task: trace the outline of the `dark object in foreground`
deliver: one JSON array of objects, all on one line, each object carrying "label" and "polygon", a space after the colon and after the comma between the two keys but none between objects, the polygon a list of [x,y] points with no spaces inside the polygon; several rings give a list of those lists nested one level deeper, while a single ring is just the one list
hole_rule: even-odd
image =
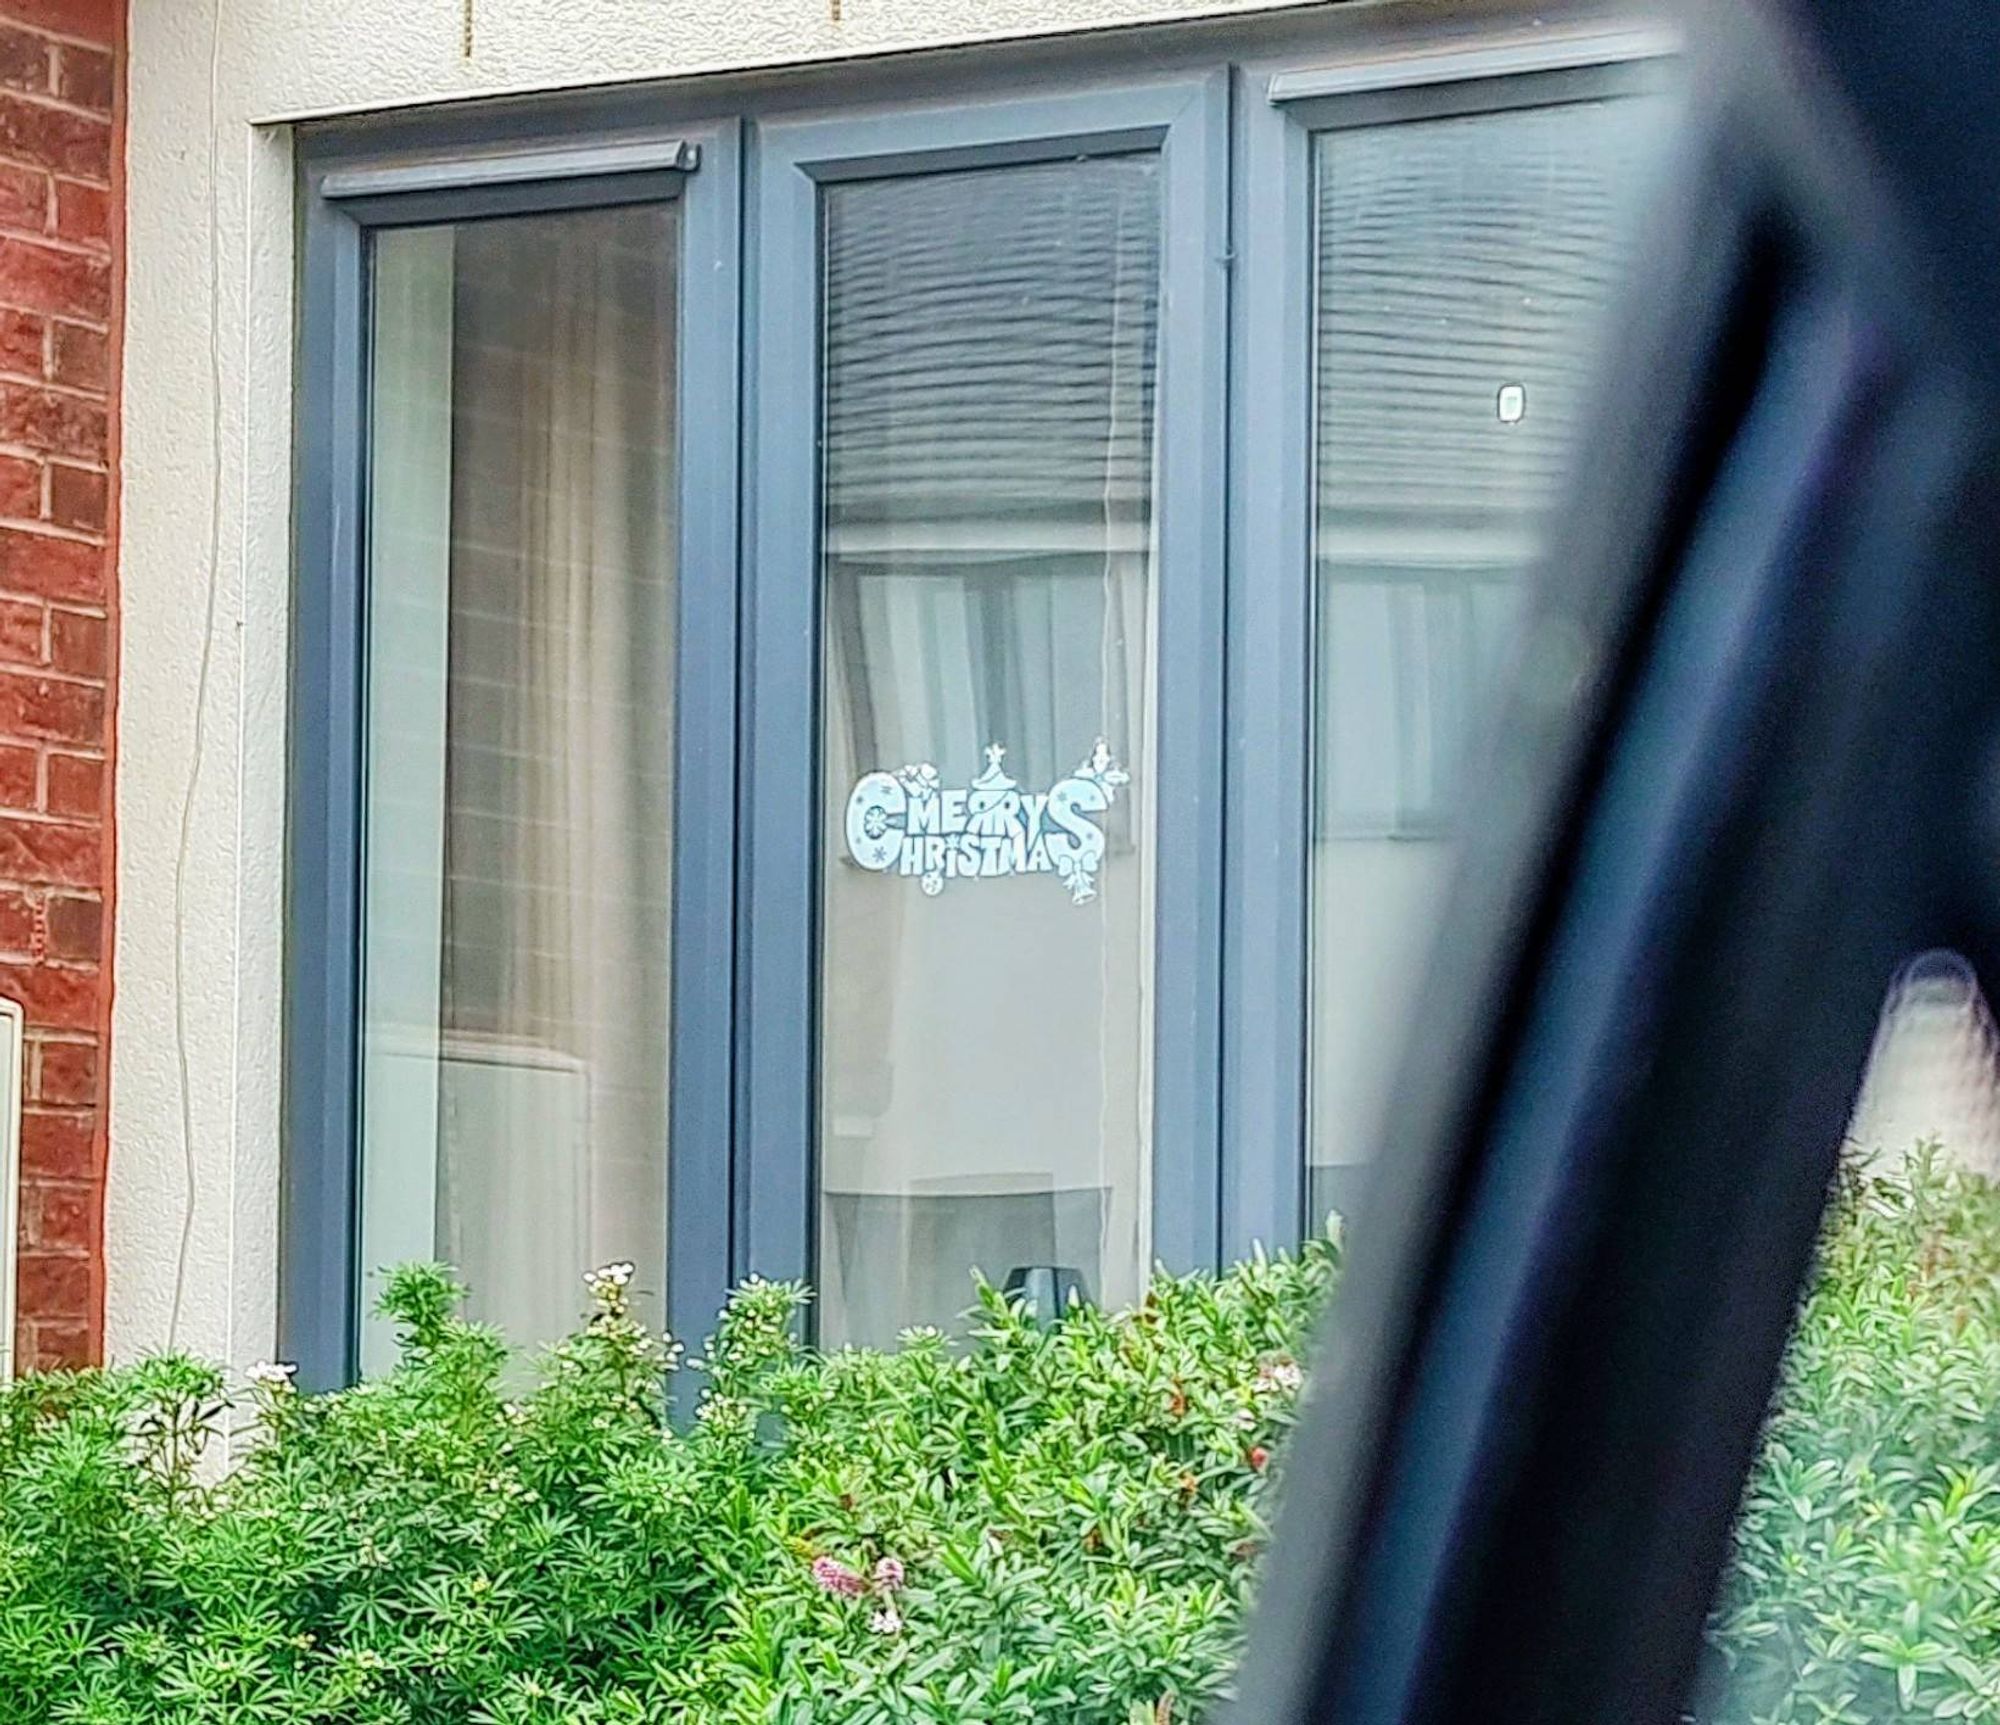
[{"label": "dark object in foreground", "polygon": [[1625,325],[1503,723],[1399,1091],[1395,1156],[1384,1158],[1322,1373],[1324,1414],[1301,1429],[1238,1717],[1247,1725],[1666,1722],[1679,1716],[1880,999],[1907,953],[1949,945],[1995,975],[1994,772],[2000,720],[2000,212],[1991,191],[2000,144],[2000,10],[1969,0],[1735,0],[1701,18],[1689,81],[1694,110],[1676,194],[1649,225],[1645,289]]}]

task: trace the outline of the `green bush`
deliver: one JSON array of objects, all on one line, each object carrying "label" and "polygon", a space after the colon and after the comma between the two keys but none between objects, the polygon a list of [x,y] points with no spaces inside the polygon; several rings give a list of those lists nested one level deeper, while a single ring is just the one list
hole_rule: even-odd
[{"label": "green bush", "polygon": [[1880,1725],[1895,1721],[2000,1718],[2000,1188],[1978,1177],[1941,1171],[1928,1149],[1897,1179],[1846,1178],[1834,1202],[1813,1287],[1800,1313],[1786,1373],[1738,1524],[1735,1563],[1710,1631],[1726,1675],[1723,1701],[1704,1715],[1723,1725]]},{"label": "green bush", "polygon": [[[1215,1278],[1164,1278],[1132,1313],[1078,1312],[1047,1332],[988,1290],[969,1346],[919,1334],[896,1352],[805,1353],[792,1341],[799,1289],[753,1282],[733,1299],[706,1354],[679,1383],[699,1382],[698,1415],[681,1431],[662,1416],[659,1384],[680,1362],[627,1315],[622,1272],[595,1279],[593,1315],[520,1398],[500,1339],[456,1317],[459,1291],[438,1267],[401,1272],[386,1301],[404,1331],[403,1363],[386,1378],[337,1395],[301,1396],[274,1370],[233,1401],[215,1371],[172,1358],[121,1371],[31,1379],[0,1394],[0,1725],[605,1725],[657,1721],[689,1725],[1157,1725],[1190,1720],[1227,1685],[1271,1499],[1271,1459],[1296,1413],[1299,1348],[1337,1276],[1338,1251],[1324,1243]],[[2000,1719],[2000,1188],[1918,1158],[1908,1178],[1846,1181],[1836,1201],[1709,1637],[1729,1680],[1702,1716],[1717,1725]],[[231,1471],[212,1466],[224,1429],[240,1437]]]},{"label": "green bush", "polygon": [[[115,1372],[31,1379],[0,1395],[0,1720],[48,1724],[609,1725],[627,1720],[776,1725],[885,1723],[1151,1725],[1190,1718],[1227,1681],[1270,1491],[1269,1457],[1291,1422],[1301,1378],[1294,1356],[1336,1276],[1336,1248],[1322,1243],[1215,1278],[1163,1278],[1131,1313],[1075,1312],[1051,1332],[987,1290],[969,1347],[915,1334],[897,1352],[806,1353],[792,1341],[799,1289],[755,1282],[735,1295],[702,1362],[698,1415],[681,1431],[662,1416],[660,1385],[675,1353],[628,1317],[621,1269],[593,1279],[594,1316],[543,1362],[536,1387],[516,1401],[501,1340],[455,1316],[460,1292],[438,1267],[400,1272],[384,1303],[403,1329],[402,1364],[385,1378],[336,1395],[304,1396],[273,1370],[234,1402],[215,1371],[173,1358]],[[239,1460],[222,1476],[202,1460],[221,1430],[240,1427]]]}]

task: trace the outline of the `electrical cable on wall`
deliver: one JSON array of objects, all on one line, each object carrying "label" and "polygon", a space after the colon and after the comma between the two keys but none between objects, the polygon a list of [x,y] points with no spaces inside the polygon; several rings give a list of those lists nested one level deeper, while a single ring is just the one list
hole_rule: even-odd
[{"label": "electrical cable on wall", "polygon": [[198,1171],[194,1145],[192,1065],[187,1026],[186,993],[187,885],[194,827],[194,815],[207,739],[207,711],[218,601],[223,477],[223,430],[221,340],[220,188],[219,184],[220,72],[223,0],[213,0],[209,49],[207,171],[207,232],[209,309],[208,344],[211,473],[207,567],[188,774],[180,818],[173,891],[174,1026],[184,1171],[184,1196],[167,1336],[169,1351],[178,1345],[197,1209]]}]

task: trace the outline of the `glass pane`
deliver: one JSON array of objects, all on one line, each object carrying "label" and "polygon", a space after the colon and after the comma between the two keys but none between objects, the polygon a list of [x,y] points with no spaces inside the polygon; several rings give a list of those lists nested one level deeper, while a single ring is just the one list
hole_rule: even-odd
[{"label": "glass pane", "polygon": [[1315,141],[1315,587],[1309,1217],[1352,1213],[1380,1101],[1380,1082],[1405,1030],[1420,959],[1444,881],[1476,731],[1506,658],[1522,580],[1535,559],[1593,368],[1600,320],[1628,256],[1634,196],[1661,129],[1662,103],[1630,97],[1327,132]]},{"label": "glass pane", "polygon": [[819,1263],[822,1340],[881,1343],[912,1323],[950,1326],[971,1302],[973,1268],[1043,1298],[1133,1299],[1148,1263],[1153,844],[1150,805],[1154,675],[1152,459],[1161,216],[1156,161],[1137,155],[842,185],[825,192],[824,816]]},{"label": "glass pane", "polygon": [[[472,1313],[525,1345],[563,1334],[583,1305],[582,1273],[605,1261],[632,1260],[642,1310],[657,1318],[665,1265],[668,966],[673,712],[675,211],[648,207],[386,232],[375,241],[370,491],[361,1253],[364,1269],[433,1256],[454,1263],[473,1286]],[[373,1324],[364,1333],[364,1363],[379,1364],[387,1340]]]},{"label": "glass pane", "polygon": [[2000,1039],[1979,982],[1962,956],[1941,950],[1912,958],[1890,991],[1844,1149],[1843,1163],[1756,1466],[1739,1509],[1732,1562],[1708,1628],[1707,1671],[1689,1718],[1703,1725],[1889,1725],[1902,1721],[2000,1718],[2000,1419]]}]

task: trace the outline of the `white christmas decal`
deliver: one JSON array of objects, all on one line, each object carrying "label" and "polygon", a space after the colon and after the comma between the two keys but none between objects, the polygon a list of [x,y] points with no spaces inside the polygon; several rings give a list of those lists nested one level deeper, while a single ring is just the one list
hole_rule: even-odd
[{"label": "white christmas decal", "polygon": [[944,788],[937,768],[928,763],[866,774],[856,783],[848,799],[845,826],[849,852],[862,868],[918,878],[926,895],[940,894],[947,881],[1052,872],[1066,885],[1075,904],[1092,900],[1107,841],[1095,818],[1111,807],[1117,788],[1130,782],[1101,737],[1084,763],[1044,793],[1023,792],[1002,766],[1006,750],[996,743],[986,748],[986,767],[965,789]]}]

